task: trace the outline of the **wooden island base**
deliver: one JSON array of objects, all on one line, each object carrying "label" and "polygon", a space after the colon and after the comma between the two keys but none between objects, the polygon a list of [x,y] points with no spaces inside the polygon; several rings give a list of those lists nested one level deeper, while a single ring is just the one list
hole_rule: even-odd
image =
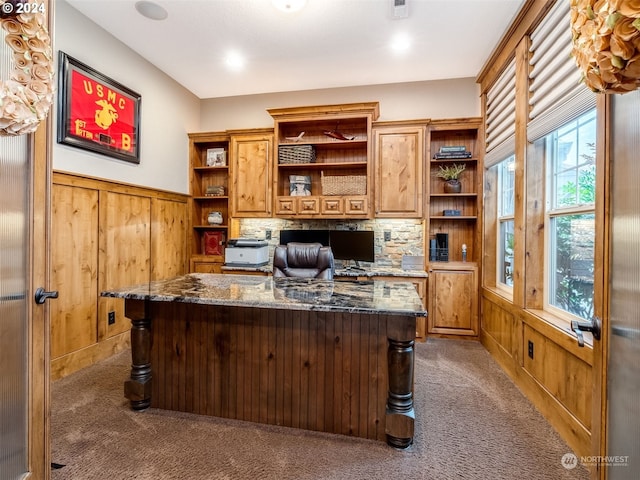
[{"label": "wooden island base", "polygon": [[361,313],[275,309],[145,300],[127,298],[125,302],[126,314],[132,321],[132,376],[125,384],[125,393],[133,408],[139,410],[151,407],[353,436],[382,441],[397,448],[405,448],[413,442],[414,430],[413,387],[415,314]]}]

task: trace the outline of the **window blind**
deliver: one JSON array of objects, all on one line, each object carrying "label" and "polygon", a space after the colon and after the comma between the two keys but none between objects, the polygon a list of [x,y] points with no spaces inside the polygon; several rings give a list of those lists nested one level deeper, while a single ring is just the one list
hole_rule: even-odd
[{"label": "window blind", "polygon": [[486,112],[486,152],[483,164],[488,168],[502,160],[513,153],[515,148],[515,60],[512,60],[507,67],[487,93]]},{"label": "window blind", "polygon": [[570,26],[570,1],[558,0],[531,35],[529,87],[529,98],[530,110],[527,131],[528,140],[532,142],[546,135],[595,106],[596,96],[581,80],[581,74],[571,54],[572,46],[572,36]]}]

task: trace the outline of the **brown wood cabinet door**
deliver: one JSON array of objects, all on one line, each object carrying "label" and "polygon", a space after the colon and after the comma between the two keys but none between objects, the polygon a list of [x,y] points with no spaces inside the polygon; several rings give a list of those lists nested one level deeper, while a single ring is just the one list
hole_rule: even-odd
[{"label": "brown wood cabinet door", "polygon": [[232,202],[232,217],[270,217],[272,201],[271,192],[271,156],[273,140],[273,135],[238,135],[231,138],[231,161],[232,189],[231,194]]},{"label": "brown wood cabinet door", "polygon": [[477,270],[474,266],[448,269],[446,265],[441,267],[431,267],[429,275],[428,333],[434,334],[457,335],[468,335],[473,336],[477,335]]},{"label": "brown wood cabinet door", "polygon": [[417,218],[422,217],[423,207],[422,187],[423,183],[424,127],[377,127],[374,131],[375,135],[376,189],[376,217]]}]

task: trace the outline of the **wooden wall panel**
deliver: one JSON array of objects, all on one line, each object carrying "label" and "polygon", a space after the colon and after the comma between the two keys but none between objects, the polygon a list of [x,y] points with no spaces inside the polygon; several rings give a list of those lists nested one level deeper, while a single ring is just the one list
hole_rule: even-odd
[{"label": "wooden wall panel", "polygon": [[484,333],[490,336],[511,356],[515,355],[514,333],[516,329],[516,323],[513,315],[509,312],[501,308],[496,304],[485,300],[483,303],[482,327]]},{"label": "wooden wall panel", "polygon": [[[129,345],[130,322],[123,314],[122,300],[99,298],[99,292],[109,287],[120,286],[149,281],[150,277],[163,278],[186,273],[187,196],[55,171],[53,175],[52,202],[52,234],[51,287],[61,292],[56,302],[50,302],[52,345],[51,379],[57,379],[120,351]],[[113,309],[116,313],[116,324],[109,326],[107,313]]]},{"label": "wooden wall panel", "polygon": [[[527,325],[524,325],[524,369],[528,372],[548,390],[550,394],[564,405],[568,410],[572,412],[587,429],[591,429],[591,395],[592,375],[591,366],[558,345],[551,340]],[[528,342],[533,344],[533,359],[527,354]]]},{"label": "wooden wall panel", "polygon": [[97,280],[98,270],[98,191],[59,185],[53,185],[52,193],[51,286],[59,292],[59,298],[49,304],[51,313],[51,358],[55,359],[63,355],[88,346],[97,342],[96,311],[98,292]]},{"label": "wooden wall panel", "polygon": [[187,230],[188,212],[187,204],[179,201],[151,198],[151,280],[160,280],[188,273],[188,262],[186,252],[186,245],[187,239],[185,234]]},{"label": "wooden wall panel", "polygon": [[[577,455],[589,455],[591,451],[591,423],[593,368],[593,351],[590,347],[579,348],[575,340],[539,317],[540,311],[523,311],[501,296],[489,290],[484,290],[482,301],[483,312],[480,337],[483,344],[505,371],[559,433]],[[533,359],[529,357],[528,341],[533,343]],[[510,352],[503,346],[511,343]]]},{"label": "wooden wall panel", "polygon": [[[150,282],[150,234],[151,202],[150,198],[133,195],[101,191],[100,202],[101,225],[100,290],[106,290]],[[124,303],[122,299],[100,297],[99,301],[98,318],[98,329],[100,338],[110,337],[130,329],[130,322],[124,315]],[[115,323],[108,325],[108,314],[111,310],[115,312]]]}]

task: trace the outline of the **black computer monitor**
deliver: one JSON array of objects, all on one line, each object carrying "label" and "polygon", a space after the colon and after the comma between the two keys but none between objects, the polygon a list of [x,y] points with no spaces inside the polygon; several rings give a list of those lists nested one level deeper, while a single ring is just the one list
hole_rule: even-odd
[{"label": "black computer monitor", "polygon": [[329,244],[332,250],[335,259],[347,261],[355,261],[357,266],[359,261],[371,262],[375,262],[374,235],[374,231],[366,230],[350,231],[352,230],[331,230],[329,233]]},{"label": "black computer monitor", "polygon": [[285,245],[291,242],[310,243],[320,243],[324,246],[329,246],[329,230],[280,230],[280,238],[279,245]]}]

